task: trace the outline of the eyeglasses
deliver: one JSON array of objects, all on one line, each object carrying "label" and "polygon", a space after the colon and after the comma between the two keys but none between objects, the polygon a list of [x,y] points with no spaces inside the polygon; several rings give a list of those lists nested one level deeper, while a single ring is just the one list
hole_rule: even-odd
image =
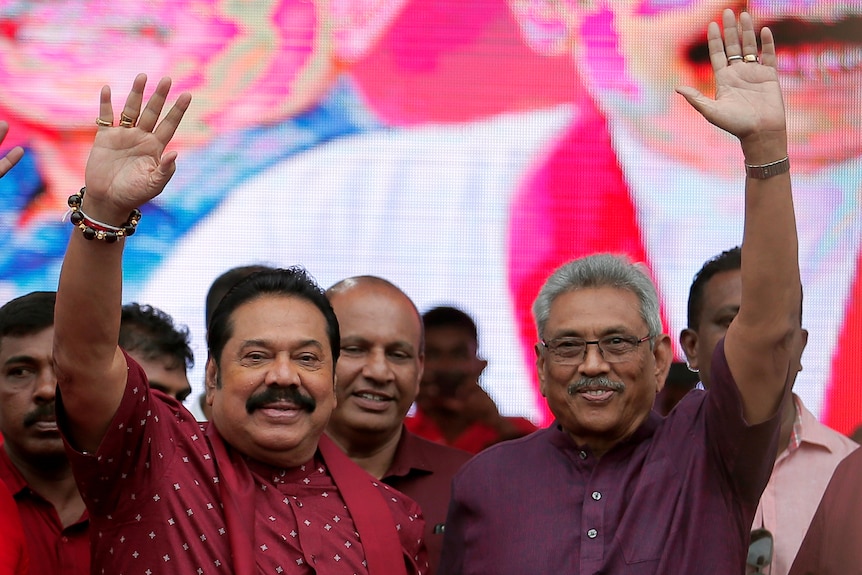
[{"label": "eyeglasses", "polygon": [[771,532],[763,528],[753,529],[750,538],[750,542],[747,559],[747,565],[754,568],[754,573],[766,573],[762,570],[772,564],[774,541]]},{"label": "eyeglasses", "polygon": [[608,335],[597,340],[589,341],[582,338],[565,336],[553,339],[549,341],[541,340],[541,344],[549,351],[554,362],[561,365],[580,365],[586,358],[587,349],[589,345],[596,345],[602,358],[609,363],[620,363],[630,360],[640,344],[655,337],[654,335],[648,335],[639,339],[633,336],[619,335]]}]

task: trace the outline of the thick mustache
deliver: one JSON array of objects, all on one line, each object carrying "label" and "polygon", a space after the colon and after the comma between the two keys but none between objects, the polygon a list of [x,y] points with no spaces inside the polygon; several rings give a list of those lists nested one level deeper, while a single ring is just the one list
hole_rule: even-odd
[{"label": "thick mustache", "polygon": [[312,413],[316,408],[316,402],[314,398],[303,394],[297,387],[267,387],[265,390],[252,396],[247,400],[246,407],[248,413],[250,414],[254,411],[268,405],[280,402],[287,402],[295,404],[309,413]]},{"label": "thick mustache", "polygon": [[588,388],[599,388],[606,389],[618,392],[623,392],[625,389],[625,384],[621,382],[611,380],[605,376],[591,378],[583,377],[568,386],[567,390],[568,394],[574,396],[582,390]]},{"label": "thick mustache", "polygon": [[29,427],[39,422],[48,420],[53,421],[56,419],[55,412],[55,403],[52,402],[47,404],[41,405],[34,410],[25,415],[23,422],[24,427]]}]

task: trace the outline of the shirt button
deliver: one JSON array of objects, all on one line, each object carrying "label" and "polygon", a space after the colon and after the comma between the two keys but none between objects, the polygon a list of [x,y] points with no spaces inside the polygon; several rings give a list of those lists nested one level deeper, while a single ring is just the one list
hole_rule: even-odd
[{"label": "shirt button", "polygon": [[591,539],[593,539],[597,537],[598,533],[596,529],[590,529],[589,531],[588,529],[587,536]]},{"label": "shirt button", "polygon": [[585,451],[581,451],[580,450],[579,455],[582,460],[587,458],[587,454]]},{"label": "shirt button", "polygon": [[600,492],[596,491],[595,490],[592,494],[592,498],[596,501],[598,501],[602,498],[602,494]]},{"label": "shirt button", "polygon": [[62,535],[61,540],[63,543],[67,543],[69,541],[67,536],[63,536]]}]

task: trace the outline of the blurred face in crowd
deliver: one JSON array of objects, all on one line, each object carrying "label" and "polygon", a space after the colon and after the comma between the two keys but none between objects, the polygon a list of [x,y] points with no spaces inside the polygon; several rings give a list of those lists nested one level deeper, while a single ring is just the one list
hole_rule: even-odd
[{"label": "blurred face in crowd", "polygon": [[538,343],[536,348],[538,373],[542,392],[557,421],[579,445],[588,445],[601,453],[631,435],[647,417],[663,384],[672,359],[670,340],[663,334],[640,343],[619,362],[608,362],[596,344],[587,345],[585,354],[570,362],[558,359],[551,350],[564,338],[576,337],[590,342],[613,336],[641,339],[651,334],[641,314],[639,298],[629,290],[610,287],[584,288],[562,293],[552,302],[549,317],[542,336],[548,347]]},{"label": "blurred face in crowd", "polygon": [[341,332],[341,354],[336,367],[338,406],[329,424],[329,430],[336,438],[361,442],[365,439],[391,437],[400,430],[403,420],[416,397],[423,369],[422,334],[421,318],[412,303],[403,292],[387,284],[361,279],[357,284],[329,295]]},{"label": "blurred face in crowd", "polygon": [[64,446],[56,423],[55,412],[55,398],[56,378],[54,373],[52,356],[54,328],[50,327],[34,334],[21,336],[5,336],[0,340],[0,431],[5,439],[5,448],[16,463],[25,460],[31,465],[35,462],[54,459],[65,460]]},{"label": "blurred face in crowd", "polygon": [[185,365],[177,362],[175,358],[167,356],[155,357],[146,357],[133,351],[128,353],[143,369],[146,374],[150,387],[173,397],[182,402],[186,399],[191,392],[191,387],[187,375]]},{"label": "blurred face in crowd", "polygon": [[[567,0],[549,3],[544,0],[509,0],[526,34],[537,45],[536,29],[557,36],[555,43],[545,40],[544,45],[569,46],[583,83],[606,116],[623,125],[648,147],[702,169],[719,169],[728,162],[738,163],[738,146],[725,133],[704,127],[697,112],[673,91],[676,86],[689,85],[709,95],[715,90],[705,41],[708,22],[720,22],[722,9],[748,10],[754,18],[756,28],[771,27],[776,40],[779,74],[788,111],[790,154],[798,171],[809,171],[862,154],[862,114],[858,105],[858,93],[862,83],[862,63],[858,39],[862,33],[862,2],[775,0],[726,1],[714,0],[616,0],[612,2],[586,2]],[[567,33],[570,43],[561,42],[562,35]]]},{"label": "blurred face in crowd", "polygon": [[455,396],[459,388],[465,385],[477,383],[481,374],[487,365],[487,361],[478,357],[477,341],[468,329],[458,326],[438,325],[427,329],[425,334],[426,342],[426,361],[420,393],[419,406],[424,410],[434,410],[438,402],[445,405],[448,399]]},{"label": "blurred face in crowd", "polygon": [[212,407],[212,422],[230,445],[253,458],[275,466],[291,467],[307,462],[316,450],[318,441],[335,406],[333,359],[325,317],[313,303],[298,297],[279,295],[261,295],[238,306],[230,315],[230,334],[217,362],[211,357],[207,364],[207,400]]},{"label": "blurred face in crowd", "polygon": [[[725,336],[730,325],[738,313],[742,297],[742,273],[739,269],[720,272],[711,277],[703,287],[702,304],[696,328],[692,327],[687,328],[680,334],[680,342],[690,367],[699,371],[701,381],[706,388],[711,387],[711,364],[713,353],[720,340]],[[807,343],[808,332],[800,327],[795,336],[794,359],[797,368],[792,373],[793,379],[801,368],[801,357]]]}]

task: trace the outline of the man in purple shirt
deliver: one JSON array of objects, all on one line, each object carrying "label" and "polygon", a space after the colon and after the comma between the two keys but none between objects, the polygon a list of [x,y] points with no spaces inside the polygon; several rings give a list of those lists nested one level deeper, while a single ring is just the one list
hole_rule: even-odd
[{"label": "man in purple shirt", "polygon": [[771,31],[763,29],[760,62],[751,16],[726,10],[723,15],[724,38],[716,22],[708,28],[709,51],[717,86],[715,101],[688,87],[677,90],[712,123],[739,138],[744,153],[746,174],[742,282],[742,304],[712,360],[712,390],[690,395],[665,419],[651,410],[672,361],[671,338],[663,333],[655,288],[645,270],[620,256],[597,255],[575,260],[553,272],[532,306],[540,342],[536,346],[537,368],[542,391],[557,422],[525,438],[491,447],[465,465],[454,480],[440,569],[440,574],[595,574],[744,573],[749,531],[758,499],[768,480],[776,447],[780,405],[793,374],[793,356],[798,347],[800,286],[795,222],[788,170],[785,112],[777,79],[775,49]]}]

